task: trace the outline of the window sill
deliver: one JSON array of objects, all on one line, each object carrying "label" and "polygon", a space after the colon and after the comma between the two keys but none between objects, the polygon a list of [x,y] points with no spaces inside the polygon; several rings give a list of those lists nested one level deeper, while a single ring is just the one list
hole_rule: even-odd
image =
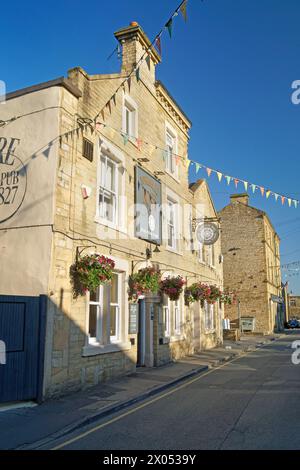
[{"label": "window sill", "polygon": [[176,254],[180,256],[183,256],[182,252],[181,252],[174,248],[167,246],[166,245],[166,250],[172,253]]},{"label": "window sill", "polygon": [[98,224],[116,231],[127,235],[127,229],[123,227],[118,227],[118,225],[105,220],[106,219],[102,219],[95,217],[94,221]]},{"label": "window sill", "polygon": [[89,345],[83,347],[82,351],[82,355],[83,357],[87,357],[106,354],[117,352],[130,350],[132,346],[130,342],[120,342],[118,343],[114,343],[106,345],[94,344],[87,344]]},{"label": "window sill", "polygon": [[175,176],[177,175],[172,173],[167,169],[165,169],[165,174],[169,176],[175,181],[180,184],[180,181],[178,176]]}]

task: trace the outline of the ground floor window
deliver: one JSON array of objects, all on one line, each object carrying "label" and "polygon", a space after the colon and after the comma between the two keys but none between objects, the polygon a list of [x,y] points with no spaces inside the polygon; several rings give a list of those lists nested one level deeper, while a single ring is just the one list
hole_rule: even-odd
[{"label": "ground floor window", "polygon": [[177,336],[181,335],[182,331],[182,321],[183,323],[182,317],[183,313],[182,302],[182,298],[177,301],[170,301],[167,296],[164,296],[163,303],[164,303],[163,308],[164,316],[163,314],[164,322],[164,331],[165,337]]},{"label": "ground floor window", "polygon": [[111,283],[99,287],[96,292],[90,292],[89,297],[88,328],[89,344],[99,344],[104,345],[119,342],[121,339],[122,291],[122,285],[123,273],[114,273]]},{"label": "ground floor window", "polygon": [[215,315],[215,307],[213,304],[209,304],[209,303],[205,301],[204,306],[204,312],[205,326],[205,330],[208,331],[213,331],[215,327],[215,323],[214,319]]}]

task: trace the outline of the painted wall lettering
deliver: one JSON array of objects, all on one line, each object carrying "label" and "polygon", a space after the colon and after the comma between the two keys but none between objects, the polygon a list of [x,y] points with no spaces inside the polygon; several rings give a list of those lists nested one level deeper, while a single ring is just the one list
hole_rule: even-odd
[{"label": "painted wall lettering", "polygon": [[15,155],[15,151],[21,140],[17,138],[12,138],[0,137],[0,224],[12,217],[19,209],[24,199],[27,185],[27,177],[26,170],[20,158]]}]

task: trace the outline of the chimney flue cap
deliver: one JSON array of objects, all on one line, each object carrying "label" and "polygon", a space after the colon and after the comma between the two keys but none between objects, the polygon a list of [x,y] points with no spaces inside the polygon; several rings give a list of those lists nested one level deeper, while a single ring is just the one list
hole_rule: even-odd
[{"label": "chimney flue cap", "polygon": [[130,24],[130,26],[134,27],[138,26],[138,22],[134,21],[133,20]]}]

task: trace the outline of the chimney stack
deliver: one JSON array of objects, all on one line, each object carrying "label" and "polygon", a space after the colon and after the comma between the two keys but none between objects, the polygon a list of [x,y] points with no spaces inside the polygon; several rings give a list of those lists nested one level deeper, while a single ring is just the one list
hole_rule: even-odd
[{"label": "chimney stack", "polygon": [[[133,21],[130,25],[115,32],[114,35],[121,45],[122,49],[122,63],[121,72],[128,76],[136,66],[138,62],[147,49],[152,45],[149,39],[137,22]],[[155,81],[155,67],[161,61],[161,57],[154,47],[152,46],[148,52],[149,58],[147,61],[143,60],[140,66],[139,74],[141,79],[154,87]]]},{"label": "chimney stack", "polygon": [[239,203],[245,205],[249,206],[249,194],[247,193],[243,193],[241,194],[234,194],[230,196],[231,204]]}]

